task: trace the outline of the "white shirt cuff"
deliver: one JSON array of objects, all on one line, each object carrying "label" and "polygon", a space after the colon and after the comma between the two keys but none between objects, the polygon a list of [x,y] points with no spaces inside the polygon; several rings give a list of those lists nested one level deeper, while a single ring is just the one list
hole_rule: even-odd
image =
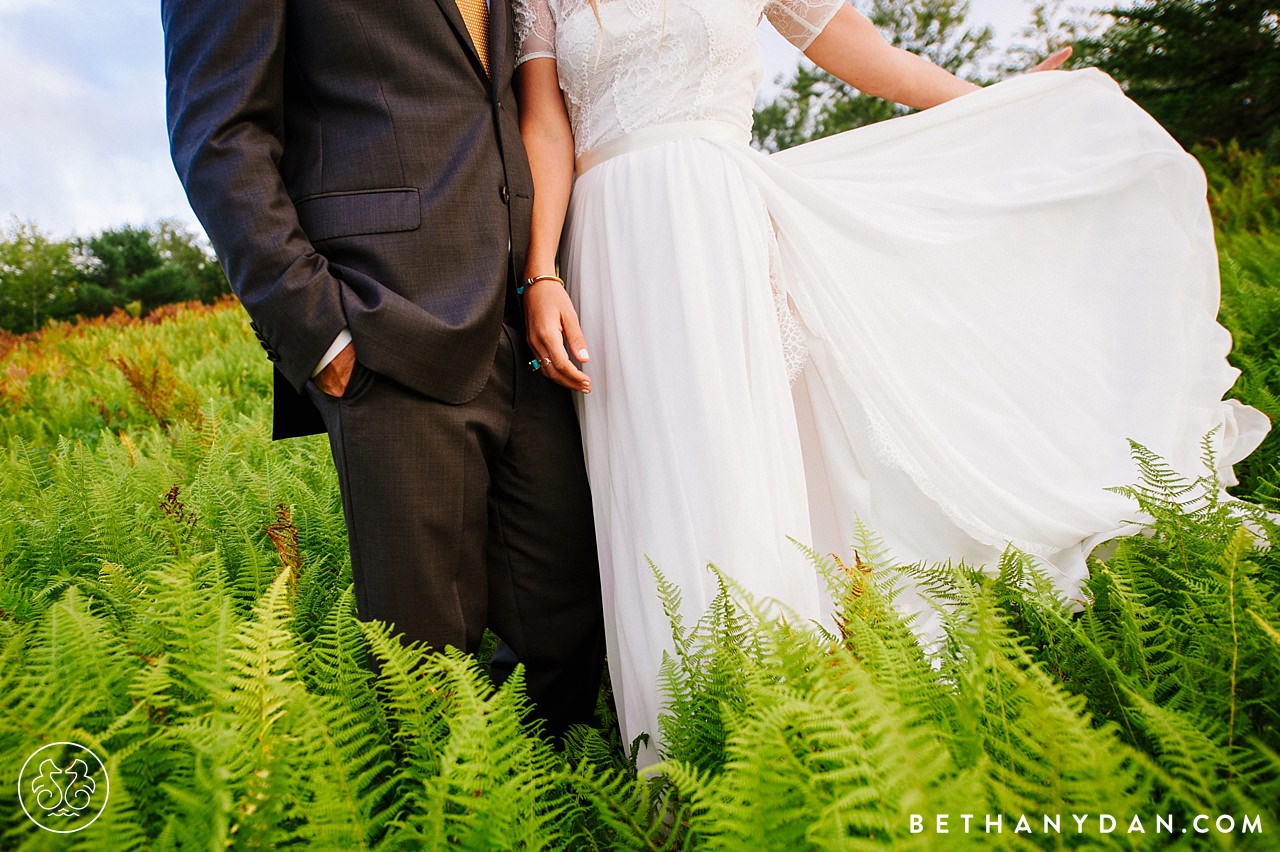
[{"label": "white shirt cuff", "polygon": [[328,348],[314,369],[311,375],[313,378],[326,368],[346,346],[352,342],[352,337],[348,328],[344,327]]}]

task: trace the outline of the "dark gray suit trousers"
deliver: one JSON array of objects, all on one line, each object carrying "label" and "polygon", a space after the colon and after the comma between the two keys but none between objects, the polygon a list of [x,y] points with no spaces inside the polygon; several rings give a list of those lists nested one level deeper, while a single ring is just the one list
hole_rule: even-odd
[{"label": "dark gray suit trousers", "polygon": [[528,691],[549,734],[558,736],[573,723],[591,723],[605,655],[593,521],[577,421],[569,392],[529,370],[531,355],[517,331],[504,323],[490,375],[479,397],[458,406],[437,401],[358,364],[343,398],[329,397],[311,383],[306,388],[325,421],[339,478],[349,536],[359,617],[387,620],[408,640],[424,641],[438,650],[450,645],[474,653],[487,626],[509,646],[526,669]]}]

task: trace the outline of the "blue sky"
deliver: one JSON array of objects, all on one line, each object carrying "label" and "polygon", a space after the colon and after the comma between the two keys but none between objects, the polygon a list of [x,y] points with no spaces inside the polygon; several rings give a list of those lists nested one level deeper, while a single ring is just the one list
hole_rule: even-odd
[{"label": "blue sky", "polygon": [[[111,226],[149,223],[165,216],[195,222],[168,158],[164,113],[163,52],[157,0],[0,0],[0,114],[6,117],[0,135],[0,220],[29,220],[53,236],[86,235]],[[1009,40],[1027,21],[1027,0],[972,0],[972,23],[989,21],[996,25],[1001,42]],[[785,69],[794,52],[767,35],[764,41],[769,78]]]}]

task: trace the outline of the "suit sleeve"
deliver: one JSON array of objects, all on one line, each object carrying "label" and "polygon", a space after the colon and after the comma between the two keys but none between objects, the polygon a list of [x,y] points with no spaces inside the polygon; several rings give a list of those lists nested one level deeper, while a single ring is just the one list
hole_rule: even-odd
[{"label": "suit sleeve", "polygon": [[230,284],[249,314],[269,356],[295,389],[302,389],[322,355],[346,325],[339,283],[302,229],[278,167],[283,150],[286,0],[237,0],[223,3],[206,0],[161,0],[161,14],[165,37],[168,124],[173,162],[193,208],[221,258]]}]

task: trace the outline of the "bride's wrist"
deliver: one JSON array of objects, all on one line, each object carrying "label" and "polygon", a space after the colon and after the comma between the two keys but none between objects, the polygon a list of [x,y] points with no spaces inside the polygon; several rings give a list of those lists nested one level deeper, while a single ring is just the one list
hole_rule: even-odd
[{"label": "bride's wrist", "polygon": [[543,282],[555,282],[564,288],[565,282],[558,275],[550,273],[527,275],[517,286],[517,295],[522,295],[530,288]]}]

